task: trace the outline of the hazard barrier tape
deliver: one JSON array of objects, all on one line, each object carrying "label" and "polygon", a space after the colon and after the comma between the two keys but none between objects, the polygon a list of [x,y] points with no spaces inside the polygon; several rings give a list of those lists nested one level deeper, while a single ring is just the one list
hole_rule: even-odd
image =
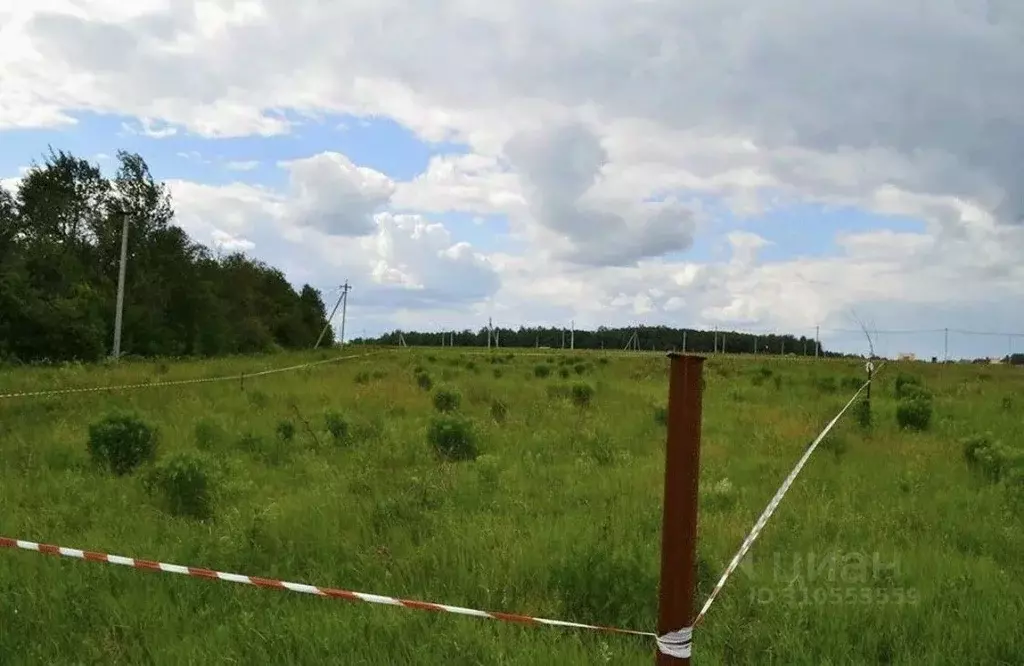
[{"label": "hazard barrier tape", "polygon": [[409,609],[448,613],[528,625],[540,625],[655,638],[659,649],[669,655],[683,657],[689,656],[690,648],[689,632],[674,632],[661,638],[655,633],[500,612],[479,610],[462,607],[338,589],[218,571],[210,569],[179,565],[14,539],[0,536],[0,548],[20,549],[44,554],[126,566],[136,569],[184,575],[210,580],[218,580],[270,589],[289,591],[336,599],[402,607]]},{"label": "hazard barrier tape", "polygon": [[376,351],[357,354],[344,355],[323,360],[284,367],[248,373],[242,373],[206,378],[199,378],[105,386],[28,391],[0,394],[0,400],[27,397],[44,397],[70,394],[152,388],[229,381],[236,381],[308,368],[348,359],[364,357],[383,352]]},{"label": "hazard barrier tape", "polygon": [[878,371],[885,365],[884,361],[876,370],[871,366],[871,374],[868,379],[856,392],[844,406],[809,445],[790,473],[783,482],[743,542],[701,609],[693,623],[694,628],[701,622],[728,579],[735,570],[761,532],[798,475],[816,448],[853,404],[863,391],[870,385]]}]

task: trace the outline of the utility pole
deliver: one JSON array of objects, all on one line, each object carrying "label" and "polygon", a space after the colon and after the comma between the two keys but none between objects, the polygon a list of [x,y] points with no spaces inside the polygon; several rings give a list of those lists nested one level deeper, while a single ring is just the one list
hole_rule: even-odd
[{"label": "utility pole", "polygon": [[949,331],[947,327],[944,330],[944,355],[943,359],[945,363],[949,358],[948,351],[948,335]]},{"label": "utility pole", "polygon": [[717,325],[714,330],[714,349],[713,353],[717,354],[718,352],[718,330]]},{"label": "utility pole", "polygon": [[492,328],[492,321],[490,316],[488,320],[487,339],[487,346],[489,350],[491,348]]},{"label": "utility pole", "polygon": [[564,327],[561,331],[561,348],[564,349],[565,347],[565,334]]},{"label": "utility pole", "polygon": [[345,309],[347,309],[347,293],[351,288],[346,281],[341,287],[341,293],[316,342],[314,345],[314,349],[318,348],[339,306],[344,302],[346,307],[343,311],[343,315],[341,333],[341,339],[342,345],[344,340],[345,318]]},{"label": "utility pole", "polygon": [[129,223],[129,215],[122,213],[123,219],[117,294],[116,299],[115,325],[112,356],[115,361],[118,360],[121,354],[121,335],[123,316],[123,307],[126,272],[127,250]]},{"label": "utility pole", "polygon": [[687,338],[687,332],[684,328],[682,342],[682,351],[685,355],[686,352]]},{"label": "utility pole", "polygon": [[574,320],[572,320],[571,323],[570,345],[570,349],[574,351],[574,335],[575,331],[574,326]]},{"label": "utility pole", "polygon": [[820,326],[816,326],[815,349],[815,358],[819,358],[820,340]]},{"label": "utility pole", "polygon": [[342,287],[342,319],[340,337],[340,344],[344,346],[345,340],[345,333],[347,310],[347,294],[351,288],[346,279],[346,281]]}]

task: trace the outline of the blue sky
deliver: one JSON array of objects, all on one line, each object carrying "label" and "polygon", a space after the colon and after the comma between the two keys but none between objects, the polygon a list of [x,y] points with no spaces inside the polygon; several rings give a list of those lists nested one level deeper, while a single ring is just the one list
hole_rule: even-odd
[{"label": "blue sky", "polygon": [[[156,137],[143,134],[139,122],[130,117],[79,114],[77,124],[58,129],[30,129],[2,132],[5,149],[0,155],[0,173],[13,175],[33,159],[39,160],[51,144],[55,150],[65,150],[110,168],[117,149],[141,153],[158,179],[179,179],[217,185],[240,182],[276,189],[285,188],[288,174],[277,164],[325,151],[341,152],[358,165],[373,168],[398,181],[410,181],[425,170],[432,156],[466,154],[467,146],[449,142],[429,143],[391,119],[333,116],[321,119],[293,118],[299,124],[294,133],[279,136],[208,139],[182,132]],[[754,232],[771,243],[758,252],[765,261],[780,261],[793,258],[829,256],[841,251],[836,242],[837,235],[885,229],[919,233],[925,225],[917,219],[871,213],[858,208],[800,202],[753,216],[738,215],[713,198],[704,198],[713,219],[714,234],[698,236],[690,249],[669,255],[691,261],[728,260],[727,232],[738,230]],[[489,252],[503,248],[498,240],[509,230],[504,216],[447,212],[437,216],[457,238]]]},{"label": "blue sky", "polygon": [[[464,144],[426,142],[395,121],[384,118],[365,119],[349,116],[333,116],[318,120],[300,118],[295,132],[281,136],[210,139],[179,131],[159,136],[144,135],[138,122],[128,116],[80,114],[77,124],[54,129],[23,129],[1,132],[5,149],[0,155],[0,173],[13,175],[44,153],[48,145],[85,157],[110,170],[117,149],[142,153],[157,178],[181,180],[216,186],[240,183],[282,191],[287,188],[288,173],[278,164],[327,151],[341,152],[357,165],[372,168],[397,182],[410,181],[425,171],[432,156],[455,156],[471,152]],[[708,233],[698,234],[688,250],[666,253],[664,260],[701,263],[728,262],[732,252],[727,235],[734,231],[754,232],[768,243],[757,252],[760,261],[770,263],[805,258],[819,259],[840,256],[839,236],[885,230],[922,234],[926,224],[918,218],[873,213],[857,207],[795,202],[754,215],[734,213],[722,199],[701,197],[709,222]],[[465,241],[483,253],[512,251],[517,247],[508,240],[509,223],[505,215],[449,211],[433,214],[430,219],[443,223],[455,242]],[[945,349],[941,322],[956,319],[952,312],[947,320],[926,315],[918,333],[881,333],[878,337],[879,350],[890,355],[913,350],[922,356],[942,355]],[[973,336],[954,333],[950,344],[950,355],[998,355],[1018,347],[1024,351],[1024,342],[1002,336]],[[852,317],[839,318],[821,333],[827,345],[856,351],[865,344]],[[370,333],[389,330],[387,323],[370,319]],[[797,335],[813,336],[812,326],[787,328]],[[740,330],[759,330],[743,324],[734,326]],[[324,288],[334,282],[317,282]]]},{"label": "blue sky", "polygon": [[[324,286],[348,276],[354,286],[349,330],[481,325],[489,316],[512,325],[576,322],[586,326],[640,323],[795,332],[856,328],[851,313],[883,330],[1024,331],[1024,309],[1010,306],[1024,298],[1024,226],[1009,223],[1021,217],[1020,147],[1024,145],[1022,51],[1015,14],[983,17],[943,4],[910,15],[883,4],[838,0],[826,9],[784,0],[770,10],[741,0],[733,20],[723,20],[717,4],[652,0],[623,19],[621,2],[596,0],[562,14],[535,0],[523,0],[514,11],[466,13],[460,6],[409,5],[396,14],[386,2],[353,7],[305,0],[255,0],[228,12],[208,3],[198,10],[90,1],[0,6],[0,178],[12,178],[50,145],[93,160],[124,150],[141,154],[172,190],[180,224],[200,242],[241,249],[284,269],[290,280]],[[961,336],[950,341],[951,355],[1004,354],[1008,337]],[[936,354],[934,332],[891,340],[892,350]],[[836,346],[859,350],[860,336],[835,333]],[[651,44],[689,44],[701,47],[652,50]],[[377,27],[386,25],[396,39],[382,41]],[[814,44],[829,44],[829,59],[821,59]],[[458,137],[459,143],[435,142],[426,137]]]}]

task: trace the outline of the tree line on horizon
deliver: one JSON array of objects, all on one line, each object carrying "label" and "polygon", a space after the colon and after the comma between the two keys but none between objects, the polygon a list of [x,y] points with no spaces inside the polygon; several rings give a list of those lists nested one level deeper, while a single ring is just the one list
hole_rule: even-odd
[{"label": "tree line on horizon", "polygon": [[[129,219],[128,250],[121,345],[122,355],[153,356],[208,356],[312,347],[328,319],[320,292],[306,284],[297,293],[281,271],[237,252],[218,256],[173,224],[174,210],[166,186],[155,181],[141,155],[119,151],[114,176],[107,179],[98,166],[52,147],[41,164],[32,164],[12,193],[0,185],[0,362],[95,361],[111,354],[123,221]],[[329,327],[322,344],[334,343]]]},{"label": "tree line on horizon", "polygon": [[[757,335],[732,331],[713,331],[663,326],[651,326],[611,328],[602,326],[594,330],[570,330],[557,327],[521,327],[515,328],[493,328],[493,334],[499,347],[520,348],[559,348],[624,350],[635,334],[639,350],[683,351],[703,353],[752,353],[778,355],[814,356],[816,347],[819,356],[837,357],[843,354],[827,351],[815,339],[790,335]],[[445,333],[395,330],[375,338],[355,338],[352,343],[400,345],[402,338],[407,346],[436,346],[487,347],[488,329],[484,327],[476,331],[469,329]]]}]

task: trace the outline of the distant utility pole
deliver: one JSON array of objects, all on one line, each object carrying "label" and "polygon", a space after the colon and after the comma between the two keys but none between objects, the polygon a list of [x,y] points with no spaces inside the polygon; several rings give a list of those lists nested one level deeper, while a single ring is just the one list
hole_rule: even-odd
[{"label": "distant utility pole", "polygon": [[574,320],[571,320],[571,324],[570,345],[570,349],[574,351],[574,335],[575,331],[574,326]]},{"label": "distant utility pole", "polygon": [[948,340],[949,332],[948,328],[944,328],[944,362],[948,361],[949,357],[948,350]]},{"label": "distant utility pole", "polygon": [[713,353],[717,354],[718,352],[718,327],[716,326],[714,330],[714,351]]},{"label": "distant utility pole", "polygon": [[564,327],[561,331],[561,348],[564,349],[565,347],[565,332]]},{"label": "distant utility pole", "polygon": [[815,358],[819,358],[820,340],[820,326],[816,326],[815,349]]},{"label": "distant utility pole", "polygon": [[121,335],[123,315],[124,290],[125,286],[129,221],[129,216],[123,213],[123,219],[117,294],[116,299],[115,325],[112,356],[114,360],[118,360],[121,354]]},{"label": "distant utility pole", "polygon": [[489,317],[488,321],[487,336],[487,346],[489,350],[491,347],[491,340],[493,333],[492,319]]},{"label": "distant utility pole", "polygon": [[318,348],[339,306],[344,304],[342,317],[341,336],[340,344],[344,344],[345,326],[347,306],[347,294],[351,288],[347,281],[340,287],[341,293],[333,309],[314,346],[314,349]]},{"label": "distant utility pole", "polygon": [[687,344],[687,332],[684,328],[682,340],[682,351],[685,355],[686,352]]}]

